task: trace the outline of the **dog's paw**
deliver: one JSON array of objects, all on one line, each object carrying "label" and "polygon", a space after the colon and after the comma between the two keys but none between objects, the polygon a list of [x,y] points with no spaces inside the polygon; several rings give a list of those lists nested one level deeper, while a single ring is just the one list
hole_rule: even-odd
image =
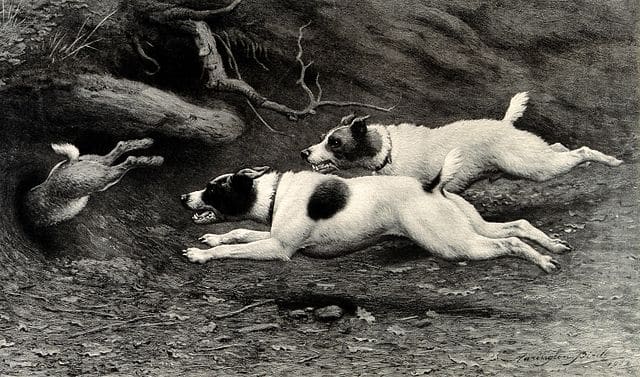
[{"label": "dog's paw", "polygon": [[187,257],[190,262],[195,263],[204,263],[213,258],[213,256],[209,250],[200,249],[196,248],[188,248],[183,251],[183,255]]},{"label": "dog's paw", "polygon": [[554,259],[550,256],[544,255],[542,255],[542,259],[539,265],[539,267],[545,271],[546,273],[550,273],[556,271],[560,269],[560,265],[559,262]]},{"label": "dog's paw", "polygon": [[555,253],[565,253],[570,251],[573,250],[572,246],[567,242],[563,240],[559,239],[552,239],[553,243],[554,243],[551,248],[551,251]]},{"label": "dog's paw", "polygon": [[212,247],[215,247],[223,244],[221,235],[213,234],[205,234],[199,238],[199,241]]},{"label": "dog's paw", "polygon": [[623,161],[614,157],[609,156],[609,158],[607,162],[608,165],[614,167],[621,166],[619,165],[623,164]]}]

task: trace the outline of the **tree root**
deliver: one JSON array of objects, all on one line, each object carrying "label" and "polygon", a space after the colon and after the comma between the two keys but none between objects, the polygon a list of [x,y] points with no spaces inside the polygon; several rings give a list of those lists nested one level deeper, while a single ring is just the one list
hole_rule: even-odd
[{"label": "tree root", "polygon": [[[308,96],[308,104],[302,109],[295,109],[265,97],[240,77],[239,71],[231,50],[228,36],[224,39],[220,36],[215,35],[205,21],[227,14],[235,10],[242,0],[234,0],[226,6],[215,9],[202,10],[200,5],[197,9],[167,5],[163,3],[147,6],[141,11],[152,22],[176,28],[186,32],[192,36],[198,49],[198,53],[203,69],[204,87],[215,91],[231,93],[243,96],[262,123],[272,131],[282,133],[270,127],[264,119],[258,114],[257,109],[266,109],[285,116],[292,121],[296,121],[316,113],[320,107],[358,107],[387,112],[391,111],[395,106],[385,107],[353,101],[322,100],[322,88],[319,82],[319,74],[315,76],[316,95],[306,83],[306,71],[314,62],[305,63],[302,58],[303,54],[302,39],[304,30],[309,24],[304,25],[299,28],[297,43],[298,49],[296,60],[300,67],[300,76],[296,82]],[[229,61],[228,67],[235,71],[236,77],[232,78],[227,74],[221,54],[216,41],[216,36],[226,50]],[[145,53],[140,44],[140,40],[134,40],[136,50],[142,59],[155,65],[156,73],[159,68],[159,63]],[[259,65],[267,69],[257,58],[255,45],[251,52],[253,57]]]},{"label": "tree root", "polygon": [[[188,27],[194,38],[202,62],[205,75],[205,86],[216,91],[228,92],[243,95],[254,107],[270,110],[286,116],[291,120],[295,121],[316,113],[317,109],[321,107],[345,107],[352,106],[372,109],[387,112],[392,110],[395,106],[389,107],[383,107],[360,102],[346,101],[322,100],[322,87],[320,86],[318,73],[315,82],[319,92],[316,96],[305,82],[306,72],[313,62],[305,63],[302,58],[303,52],[302,43],[303,31],[309,24],[300,27],[298,38],[298,51],[296,59],[300,66],[300,75],[296,83],[301,87],[308,97],[308,105],[303,109],[299,110],[293,109],[286,105],[270,100],[259,93],[250,85],[240,78],[229,78],[225,70],[221,55],[218,50],[215,36],[207,24],[201,21],[185,21],[184,25]],[[233,67],[237,70],[236,64],[229,64]]]}]

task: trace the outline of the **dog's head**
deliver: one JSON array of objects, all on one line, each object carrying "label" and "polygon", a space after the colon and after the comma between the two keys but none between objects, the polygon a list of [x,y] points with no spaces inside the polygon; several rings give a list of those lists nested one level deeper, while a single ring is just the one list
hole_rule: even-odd
[{"label": "dog's head", "polygon": [[240,219],[249,214],[257,199],[257,194],[254,182],[256,179],[268,172],[270,168],[268,166],[242,169],[235,173],[230,173],[221,175],[208,182],[204,189],[181,195],[181,201],[186,208],[196,212],[192,218],[194,222],[200,224],[224,221],[234,219]]},{"label": "dog's head", "polygon": [[342,118],[339,125],[328,132],[323,138],[321,142],[301,151],[301,157],[312,165],[313,170],[323,173],[328,173],[336,170],[357,167],[369,168],[373,164],[372,159],[380,152],[382,145],[382,140],[378,132],[371,131],[366,123],[368,115],[356,117],[354,113]]}]

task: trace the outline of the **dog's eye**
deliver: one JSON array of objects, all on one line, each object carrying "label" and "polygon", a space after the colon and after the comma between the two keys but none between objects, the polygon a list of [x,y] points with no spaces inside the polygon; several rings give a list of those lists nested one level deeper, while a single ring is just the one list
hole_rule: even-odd
[{"label": "dog's eye", "polygon": [[328,140],[328,145],[333,148],[336,148],[341,146],[342,145],[342,141],[340,139],[331,137]]}]

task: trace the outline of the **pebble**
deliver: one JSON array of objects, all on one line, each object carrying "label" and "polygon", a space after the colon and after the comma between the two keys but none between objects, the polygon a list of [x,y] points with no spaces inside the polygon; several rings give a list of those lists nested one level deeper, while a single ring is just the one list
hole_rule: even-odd
[{"label": "pebble", "polygon": [[289,316],[297,319],[304,318],[307,316],[307,312],[306,311],[301,309],[296,309],[298,310],[293,310],[289,312]]},{"label": "pebble", "polygon": [[345,311],[340,307],[336,305],[331,305],[325,307],[316,309],[314,312],[316,319],[323,321],[331,321],[336,320],[342,317]]}]

